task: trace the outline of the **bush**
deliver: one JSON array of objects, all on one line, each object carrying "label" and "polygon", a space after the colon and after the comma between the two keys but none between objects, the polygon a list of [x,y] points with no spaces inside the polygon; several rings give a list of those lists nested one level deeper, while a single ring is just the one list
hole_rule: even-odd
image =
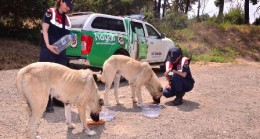
[{"label": "bush", "polygon": [[224,22],[226,23],[235,24],[239,24],[237,25],[243,24],[244,18],[244,14],[243,10],[239,7],[235,7],[237,8],[231,8],[228,13],[224,15]]},{"label": "bush", "polygon": [[188,20],[188,16],[186,14],[182,13],[176,13],[172,12],[174,13],[170,13],[165,16],[162,20],[165,24],[169,25],[171,28],[176,29],[182,29],[187,27]]},{"label": "bush", "polygon": [[2,38],[8,38],[18,40],[26,40],[34,44],[39,44],[40,38],[41,36],[39,28],[35,28],[29,29],[22,28],[16,29],[17,28],[6,27],[2,25],[0,25],[0,31],[1,29],[0,36]]}]

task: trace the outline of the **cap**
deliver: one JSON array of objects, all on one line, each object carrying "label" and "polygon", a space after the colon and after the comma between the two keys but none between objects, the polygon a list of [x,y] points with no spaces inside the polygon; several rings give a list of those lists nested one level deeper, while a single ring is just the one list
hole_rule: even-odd
[{"label": "cap", "polygon": [[168,56],[169,55],[170,56],[170,60],[171,62],[175,62],[177,58],[181,55],[182,55],[182,53],[180,49],[176,47],[172,48],[169,50]]},{"label": "cap", "polygon": [[73,5],[72,0],[63,0],[63,2],[65,2],[67,6],[71,9],[73,8]]}]

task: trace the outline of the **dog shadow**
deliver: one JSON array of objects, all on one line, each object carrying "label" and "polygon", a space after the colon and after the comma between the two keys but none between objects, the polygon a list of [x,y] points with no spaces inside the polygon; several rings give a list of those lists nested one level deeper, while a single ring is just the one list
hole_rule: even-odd
[{"label": "dog shadow", "polygon": [[[142,110],[141,106],[136,103],[134,103],[133,102],[132,107],[126,107],[123,105],[117,105],[109,107],[108,109],[110,109],[115,111],[126,112],[138,113],[142,112]],[[164,105],[160,104],[161,108],[161,109],[165,109],[166,107]]]},{"label": "dog shadow", "polygon": [[115,105],[108,108],[109,109],[115,111],[126,112],[130,112],[137,113],[141,112],[141,107],[139,106],[135,103],[131,106],[133,107],[126,107],[123,105]]},{"label": "dog shadow", "polygon": [[[64,122],[64,124],[66,119],[65,116],[65,109],[63,108],[54,106],[54,113],[45,113],[43,114],[43,118],[49,123],[57,123]],[[72,123],[81,123],[78,113],[71,111],[71,117],[72,119],[71,118]]]},{"label": "dog shadow", "polygon": [[93,130],[97,133],[95,135],[91,136],[87,135],[83,130],[79,131],[75,131],[74,129],[67,129],[67,137],[65,138],[70,139],[82,139],[86,138],[93,139],[99,139],[101,136],[101,132],[102,134],[105,129],[105,125],[103,124],[101,125],[95,125],[89,126],[90,131],[91,130]]},{"label": "dog shadow", "polygon": [[188,100],[183,100],[183,104],[178,106],[174,106],[172,105],[172,101],[169,101],[164,104],[168,106],[176,107],[180,110],[185,112],[189,112],[193,111],[197,109],[200,109],[199,105],[200,107],[200,104],[199,103]]},{"label": "dog shadow", "polygon": [[[92,125],[88,126],[90,130],[94,130],[96,133],[96,135],[92,136],[87,135],[82,129],[82,127],[78,127],[75,129],[71,129],[67,128],[67,139],[81,139],[86,138],[95,139],[99,139],[101,135],[101,134],[105,129],[105,124],[101,124],[103,125]],[[43,118],[49,123],[58,123],[63,122],[65,125],[65,120],[66,120],[65,116],[65,112],[64,108],[58,107],[54,107],[54,113],[44,113]],[[71,113],[72,123],[81,123],[78,113],[72,111]]]},{"label": "dog shadow", "polygon": [[[99,91],[104,91],[105,89],[105,84],[104,83],[100,81],[96,81]],[[119,88],[122,87],[128,86],[129,85],[128,81],[124,80],[126,81],[120,81]],[[113,83],[110,89],[114,89],[114,83]]]}]

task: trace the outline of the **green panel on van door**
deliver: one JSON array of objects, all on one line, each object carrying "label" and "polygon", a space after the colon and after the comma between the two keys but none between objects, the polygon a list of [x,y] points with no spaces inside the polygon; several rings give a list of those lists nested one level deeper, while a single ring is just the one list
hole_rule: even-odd
[{"label": "green panel on van door", "polygon": [[[125,35],[119,35],[116,33],[99,32],[87,31],[72,31],[72,32],[77,34],[77,42],[78,40],[77,46],[76,48],[68,47],[66,51],[66,54],[69,56],[79,56],[81,57],[89,60],[91,66],[96,66],[100,67],[103,66],[104,61],[109,58],[109,57],[115,53],[115,51],[121,48],[125,48],[125,46],[128,42],[128,41]],[[92,48],[90,54],[87,55],[81,54],[81,35],[87,35],[92,37],[93,39],[93,43]],[[118,39],[119,36],[124,39],[124,43],[121,42],[121,44],[119,43],[120,41]]]}]

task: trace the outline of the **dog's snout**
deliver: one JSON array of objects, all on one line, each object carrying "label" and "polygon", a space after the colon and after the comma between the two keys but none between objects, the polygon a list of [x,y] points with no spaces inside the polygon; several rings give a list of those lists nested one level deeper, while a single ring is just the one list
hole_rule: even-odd
[{"label": "dog's snout", "polygon": [[92,120],[97,122],[98,120],[99,122],[99,113],[91,113],[90,116]]},{"label": "dog's snout", "polygon": [[161,103],[160,102],[160,98],[162,97],[153,97],[153,101],[157,104]]}]

